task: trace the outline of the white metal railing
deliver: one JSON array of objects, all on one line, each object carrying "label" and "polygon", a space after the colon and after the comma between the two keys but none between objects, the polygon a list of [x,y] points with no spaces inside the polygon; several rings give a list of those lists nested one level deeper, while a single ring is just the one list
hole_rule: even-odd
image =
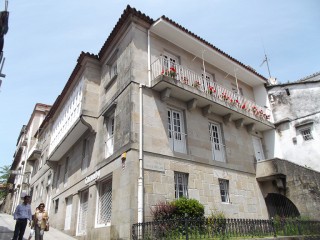
[{"label": "white metal railing", "polygon": [[270,122],[271,111],[262,107],[258,105],[254,102],[214,82],[206,80],[202,75],[195,72],[183,66],[170,62],[170,64],[166,58],[160,57],[155,61],[151,64],[152,76],[152,81],[156,78],[161,75],[167,76],[179,81],[184,84],[191,86],[207,94],[215,101],[221,103],[227,107],[241,112],[256,119]]}]

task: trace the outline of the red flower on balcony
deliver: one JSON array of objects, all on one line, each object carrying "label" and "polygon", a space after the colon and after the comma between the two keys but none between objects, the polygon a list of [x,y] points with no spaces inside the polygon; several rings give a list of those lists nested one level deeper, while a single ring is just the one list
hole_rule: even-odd
[{"label": "red flower on balcony", "polygon": [[241,109],[246,109],[246,104],[243,104],[241,107]]},{"label": "red flower on balcony", "polygon": [[196,80],[198,81],[196,81],[191,85],[194,87],[199,88],[200,86],[200,81]]},{"label": "red flower on balcony", "polygon": [[208,92],[211,96],[213,93],[216,93],[216,91],[214,87],[210,86],[208,88]]}]

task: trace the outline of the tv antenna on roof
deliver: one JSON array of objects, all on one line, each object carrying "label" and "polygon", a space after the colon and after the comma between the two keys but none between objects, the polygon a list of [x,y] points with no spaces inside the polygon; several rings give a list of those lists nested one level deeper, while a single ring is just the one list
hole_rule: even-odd
[{"label": "tv antenna on roof", "polygon": [[269,60],[266,54],[265,49],[264,50],[265,57],[263,61],[260,65],[260,68],[266,61],[269,76],[270,79],[271,77],[271,75],[269,65]]}]

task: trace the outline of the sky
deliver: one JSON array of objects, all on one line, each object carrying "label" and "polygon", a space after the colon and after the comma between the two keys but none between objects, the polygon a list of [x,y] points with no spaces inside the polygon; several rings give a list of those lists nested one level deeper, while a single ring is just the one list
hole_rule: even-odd
[{"label": "sky", "polygon": [[[277,78],[278,82],[284,83],[294,81],[320,71],[320,0],[200,0],[196,1],[186,0],[126,0],[54,0],[9,0],[8,10],[10,14],[9,19],[9,30],[4,39],[4,52],[5,62],[2,72],[7,75],[3,80],[0,92],[0,166],[11,165],[16,147],[17,140],[22,126],[27,124],[36,103],[41,103],[52,105],[57,97],[61,92],[76,64],[77,59],[82,51],[97,54],[128,4],[155,20],[164,15],[168,17],[246,65],[253,67],[257,72],[268,78],[269,76],[266,64],[260,66],[267,54],[269,61],[271,76]],[[4,10],[6,0],[0,0],[0,10]]]}]

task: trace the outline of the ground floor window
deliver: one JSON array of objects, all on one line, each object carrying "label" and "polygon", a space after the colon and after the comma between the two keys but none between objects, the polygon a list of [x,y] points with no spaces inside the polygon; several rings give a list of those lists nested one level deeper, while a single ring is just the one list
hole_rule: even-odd
[{"label": "ground floor window", "polygon": [[175,198],[178,199],[182,197],[184,197],[188,198],[188,174],[186,173],[175,172],[174,176],[175,188]]},{"label": "ground floor window", "polygon": [[80,194],[80,201],[78,219],[78,223],[77,234],[80,235],[86,235],[87,224],[88,206],[88,201],[89,191],[88,189],[83,191]]},{"label": "ground floor window", "polygon": [[112,202],[112,178],[111,180],[110,178],[100,182],[98,188],[98,202],[97,221],[97,225],[106,225],[111,222]]},{"label": "ground floor window", "polygon": [[224,202],[228,203],[230,202],[229,197],[229,180],[221,179],[219,179],[220,192],[221,196],[221,201]]}]

